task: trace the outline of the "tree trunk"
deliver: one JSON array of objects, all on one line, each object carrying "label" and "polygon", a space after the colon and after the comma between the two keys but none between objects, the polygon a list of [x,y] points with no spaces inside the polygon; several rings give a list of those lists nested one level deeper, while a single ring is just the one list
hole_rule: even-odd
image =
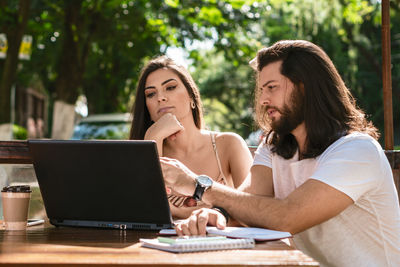
[{"label": "tree trunk", "polygon": [[[3,69],[2,78],[0,82],[0,123],[6,123],[10,122],[11,106],[10,99],[12,86],[15,81],[16,74],[17,70],[19,49],[26,26],[28,20],[30,4],[30,0],[20,0],[19,3],[18,12],[15,18],[15,24],[11,25],[7,25],[4,27],[4,31],[7,37],[8,44],[7,55],[5,60]],[[4,2],[7,1],[2,1],[1,5],[4,7]]]},{"label": "tree trunk", "polygon": [[75,118],[74,105],[68,104],[62,101],[57,101],[54,103],[53,120],[52,124],[53,128],[51,138],[54,139],[70,139],[72,136],[74,125]]},{"label": "tree trunk", "polygon": [[[70,108],[53,109],[53,113],[52,138],[65,139],[70,138],[70,132],[73,128],[75,114],[73,106],[81,92],[83,76],[90,47],[91,38],[95,28],[95,21],[89,26],[89,30],[85,29],[87,25],[87,17],[92,14],[87,12],[82,16],[82,0],[65,0],[64,34],[61,55],[58,64],[58,76],[55,82],[55,103],[63,103],[63,106]],[[65,136],[59,135],[67,129]],[[69,112],[71,114],[65,114]],[[59,121],[61,117],[61,122]]]},{"label": "tree trunk", "polygon": [[80,13],[82,1],[71,1],[65,0],[65,16],[64,20],[65,25],[64,32],[65,32],[62,47],[61,56],[58,65],[58,76],[55,85],[56,97],[55,95],[56,100],[60,100],[70,104],[74,104],[79,94],[79,87],[81,86],[82,76],[82,63],[80,59],[80,51],[79,47],[83,40],[80,37]]}]

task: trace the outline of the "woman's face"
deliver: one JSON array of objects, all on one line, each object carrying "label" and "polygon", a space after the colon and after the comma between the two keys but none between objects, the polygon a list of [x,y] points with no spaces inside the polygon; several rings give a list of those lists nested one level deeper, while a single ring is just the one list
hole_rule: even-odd
[{"label": "woman's face", "polygon": [[191,100],[186,88],[179,77],[171,70],[163,68],[164,69],[159,69],[149,74],[146,81],[144,90],[146,105],[152,121],[156,121],[166,113],[171,113],[175,115],[179,121],[189,115],[192,116],[190,104]]}]

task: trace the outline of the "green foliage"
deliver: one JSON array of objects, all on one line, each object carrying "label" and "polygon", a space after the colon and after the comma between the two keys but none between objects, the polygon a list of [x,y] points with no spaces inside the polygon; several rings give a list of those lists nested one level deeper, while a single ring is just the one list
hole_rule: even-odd
[{"label": "green foliage", "polygon": [[[79,1],[57,0],[32,0],[30,15],[26,33],[33,36],[31,61],[20,61],[17,80],[19,85],[29,85],[34,77],[39,77],[52,101],[59,98],[60,85],[55,81],[70,72],[80,73],[79,84],[72,88],[67,86],[64,90],[86,95],[90,113],[129,112],[140,70],[150,58],[163,53],[171,46],[186,48],[193,63],[190,68],[201,90],[206,112],[206,123],[213,129],[234,131],[246,137],[249,132],[254,130],[252,119],[252,106],[254,86],[253,72],[248,66],[248,61],[254,57],[258,49],[281,39],[305,39],[320,45],[332,59],[359,104],[383,132],[383,115],[381,69],[381,16],[380,1],[366,0],[325,0],[321,1],[307,0],[259,0],[184,0],[135,0],[83,0]],[[400,1],[391,1],[393,105],[396,143],[400,142],[400,52]],[[69,66],[68,71],[59,71],[65,56],[62,51],[65,44],[67,26],[72,30],[79,64]],[[3,28],[16,22],[11,12],[16,9],[17,1],[11,1],[6,9],[0,9],[0,23]],[[208,41],[213,43],[213,49],[205,51],[192,46],[196,41]],[[81,19],[74,22],[69,21],[66,7],[73,4],[77,7],[74,14]]]},{"label": "green foliage", "polygon": [[254,85],[253,70],[247,65],[241,65],[237,68],[233,63],[226,61],[222,52],[210,51],[201,55],[202,60],[197,61],[194,77],[198,84],[203,100],[206,124],[210,129],[220,131],[233,131],[245,137],[254,129],[253,124],[252,109]]},{"label": "green foliage", "polygon": [[[358,105],[362,107],[377,127],[383,132],[383,112],[381,72],[381,28],[380,23],[381,15],[380,2],[376,1],[355,0],[347,1],[341,0],[319,1],[306,0],[290,1],[273,0],[269,2],[270,6],[261,17],[262,30],[265,34],[263,44],[267,45],[282,39],[303,39],[311,41],[322,47],[332,59],[346,83],[356,98]],[[391,27],[392,38],[392,44],[393,66],[392,70],[393,88],[393,110],[396,141],[400,142],[400,93],[399,81],[400,77],[400,64],[394,64],[399,59],[400,47],[395,39],[400,31],[400,4],[397,0],[397,9],[396,4],[392,5]]]},{"label": "green foliage", "polygon": [[170,6],[174,8],[177,8],[179,4],[179,0],[165,0],[165,3]]},{"label": "green foliage", "polygon": [[19,140],[26,140],[27,138],[27,131],[24,127],[17,125],[14,124],[12,127],[13,134],[13,138]]}]

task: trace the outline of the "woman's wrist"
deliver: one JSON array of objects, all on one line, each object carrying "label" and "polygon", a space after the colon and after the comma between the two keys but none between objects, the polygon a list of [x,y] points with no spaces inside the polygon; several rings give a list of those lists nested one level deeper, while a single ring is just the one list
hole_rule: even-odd
[{"label": "woman's wrist", "polygon": [[156,139],[158,139],[156,135],[153,132],[151,128],[149,128],[146,132],[144,136],[144,140],[152,140],[159,141]]},{"label": "woman's wrist", "polygon": [[161,137],[156,134],[150,133],[152,132],[147,131],[144,137],[144,140],[154,140],[157,144],[161,144],[162,146],[164,138]]}]

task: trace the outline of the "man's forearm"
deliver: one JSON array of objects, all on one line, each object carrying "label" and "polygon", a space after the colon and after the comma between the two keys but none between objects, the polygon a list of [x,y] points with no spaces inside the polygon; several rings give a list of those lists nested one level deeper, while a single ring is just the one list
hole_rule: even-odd
[{"label": "man's forearm", "polygon": [[290,222],[290,218],[286,218],[289,212],[285,212],[285,205],[284,200],[278,200],[271,197],[259,196],[243,192],[215,183],[209,190],[207,190],[203,196],[203,200],[207,203],[209,203],[214,206],[218,206],[223,208],[228,212],[230,216],[243,223],[249,226],[260,227],[278,230],[287,231],[291,230],[290,226],[285,222]]}]

